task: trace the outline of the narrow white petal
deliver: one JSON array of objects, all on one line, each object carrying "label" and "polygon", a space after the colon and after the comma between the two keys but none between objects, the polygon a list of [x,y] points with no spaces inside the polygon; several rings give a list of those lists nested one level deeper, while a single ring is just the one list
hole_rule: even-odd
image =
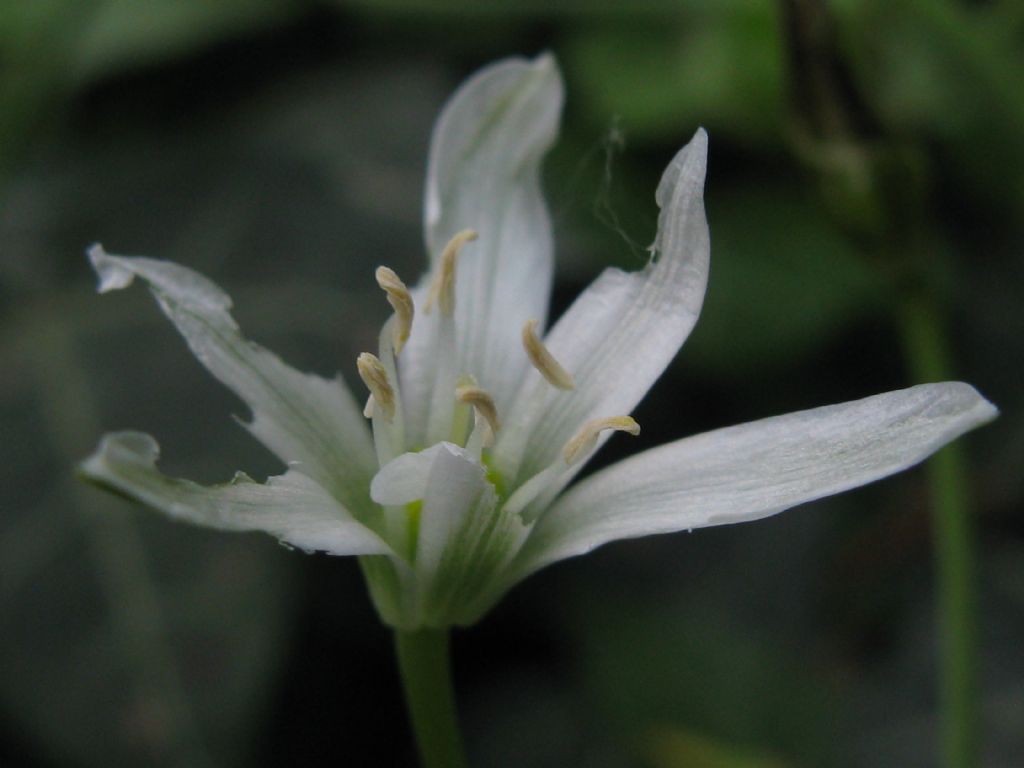
[{"label": "narrow white petal", "polygon": [[423,452],[402,454],[384,465],[372,480],[370,490],[371,498],[379,504],[387,506],[405,505],[423,499],[429,475],[434,462],[434,457],[438,448],[436,447]]},{"label": "narrow white petal", "polygon": [[471,623],[490,605],[498,594],[496,585],[503,583],[504,569],[518,550],[528,531],[516,515],[496,509],[497,497],[484,468],[460,447],[444,441],[420,453],[404,454],[386,465],[373,480],[372,497],[381,504],[404,505],[420,501],[418,523],[419,531],[413,566],[419,588],[414,623],[441,626],[453,623]]},{"label": "narrow white petal", "polygon": [[812,409],[701,434],[638,454],[590,477],[564,494],[536,525],[515,568],[518,579],[554,561],[585,553],[609,541],[758,519],[802,503],[863,485],[914,465],[961,434],[994,418],[997,410],[966,383],[948,382],[918,386],[837,405]]},{"label": "narrow white petal", "polygon": [[231,298],[202,275],[174,263],[140,257],[114,257],[95,245],[88,254],[100,278],[100,292],[127,287],[136,276],[146,280],[163,310],[185,338],[193,354],[222,382],[242,398],[253,412],[249,430],[284,462],[314,479],[348,507],[357,510],[368,509],[367,485],[376,467],[372,443],[358,405],[339,379],[329,380],[296,371],[267,350],[245,339],[230,314]]},{"label": "narrow white petal", "polygon": [[[520,329],[527,319],[546,317],[553,270],[551,224],[540,186],[540,161],[555,139],[563,100],[563,85],[553,57],[546,55],[533,60],[509,59],[487,67],[464,84],[450,99],[434,128],[426,186],[425,233],[433,267],[450,238],[462,229],[474,229],[480,238],[467,246],[457,265],[455,315],[458,332],[459,372],[472,374],[494,397],[500,408],[507,403],[528,363],[519,346]],[[422,346],[427,342],[418,316],[409,344]],[[403,380],[406,397],[425,397]],[[414,349],[407,359],[424,360],[425,354]]]},{"label": "narrow white petal", "polygon": [[656,239],[652,247],[655,259],[641,272],[625,273],[616,269],[607,270],[574,303],[544,340],[551,353],[575,379],[575,390],[566,391],[544,386],[537,371],[528,373],[495,451],[499,468],[523,481],[553,462],[562,447],[582,425],[593,418],[628,415],[673,358],[695,324],[703,300],[708,274],[709,238],[702,197],[706,163],[707,135],[700,129],[691,142],[676,155],[665,172],[655,197],[661,209]]},{"label": "narrow white petal", "polygon": [[429,460],[429,471],[423,476],[424,482],[419,498],[423,501],[420,536],[417,550],[416,567],[419,572],[429,577],[436,573],[448,548],[470,517],[490,514],[496,502],[495,490],[486,479],[484,468],[460,448],[450,443],[440,443],[420,454]]},{"label": "narrow white petal", "polygon": [[391,550],[377,535],[361,524],[328,492],[308,476],[292,470],[261,485],[239,472],[229,484],[209,487],[163,475],[155,466],[160,453],[156,441],[148,435],[136,432],[123,432],[104,435],[96,452],[81,464],[80,469],[86,478],[182,521],[222,530],[241,531],[264,531],[289,544],[307,551],[321,551],[337,555],[391,554]]},{"label": "narrow white petal", "polygon": [[421,311],[429,291],[429,286],[426,282],[410,290],[417,310],[410,337],[403,349],[397,368],[405,411],[405,431],[406,445],[422,447],[428,444],[427,437],[430,425],[431,408],[437,383],[439,361],[447,350],[442,348],[442,342],[441,323],[446,320],[439,312],[426,313]]}]

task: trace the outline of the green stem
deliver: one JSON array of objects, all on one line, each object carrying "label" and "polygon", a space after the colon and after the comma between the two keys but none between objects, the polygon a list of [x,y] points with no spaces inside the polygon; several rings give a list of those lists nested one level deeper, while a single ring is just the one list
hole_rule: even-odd
[{"label": "green stem", "polygon": [[395,631],[397,654],[408,708],[418,746],[423,768],[467,768],[467,764],[457,720],[454,696],[451,680],[447,630],[424,629],[410,632],[399,630]]},{"label": "green stem", "polygon": [[[943,717],[943,756],[945,768],[970,768],[977,764],[978,743],[974,540],[970,517],[969,493],[964,455],[959,445],[954,443],[937,452],[926,466],[931,502],[936,574],[939,595],[938,618],[941,639],[940,680]],[[911,296],[904,302],[902,324],[908,360],[915,381],[941,381],[949,378],[949,355],[938,313],[930,301],[920,296]]]}]

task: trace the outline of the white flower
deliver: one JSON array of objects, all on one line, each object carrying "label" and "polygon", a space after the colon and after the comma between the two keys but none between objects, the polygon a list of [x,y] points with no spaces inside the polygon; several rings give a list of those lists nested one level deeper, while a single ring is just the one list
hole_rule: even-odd
[{"label": "white flower", "polygon": [[640,430],[629,414],[676,353],[697,320],[708,275],[709,240],[702,199],[707,139],[702,130],[671,161],[656,192],[660,215],[650,263],[636,274],[607,269],[540,340],[553,277],[551,227],[539,183],[540,161],[555,137],[563,96],[560,76],[551,56],[507,61],[488,67],[465,84],[447,105],[434,131],[426,192],[425,228],[431,270],[412,292],[384,266],[376,276],[395,312],[382,329],[378,353],[360,355],[358,369],[371,394],[366,406],[373,434],[343,382],[300,373],[240,335],[226,294],[202,276],[170,262],[108,255],[97,245],[89,251],[103,291],[124,288],[137,277],[145,280],[198,359],[252,408],[250,431],[289,467],[262,485],[241,473],[226,485],[208,488],[162,475],[156,468],[159,447],[150,436],[132,432],[109,434],[81,468],[87,478],[182,520],[228,530],[263,530],[298,548],[359,557],[382,619],[403,629],[473,623],[514,584],[549,563],[580,554],[613,540],[758,519],[801,503],[872,481],[915,464],[956,436],[995,417],[996,409],[967,384],[953,382],[924,385],[685,438],[623,461],[565,489],[611,432]]}]

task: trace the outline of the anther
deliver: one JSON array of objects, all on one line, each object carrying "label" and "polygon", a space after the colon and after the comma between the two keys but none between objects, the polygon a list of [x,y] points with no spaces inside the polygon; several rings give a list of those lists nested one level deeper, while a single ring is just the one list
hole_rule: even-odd
[{"label": "anther", "polygon": [[477,239],[478,235],[474,230],[466,229],[455,234],[444,248],[424,306],[424,311],[429,313],[436,301],[443,315],[448,316],[453,315],[455,299],[454,295],[455,285],[456,261],[461,250],[466,243]]},{"label": "anther", "polygon": [[397,321],[394,327],[393,340],[394,351],[396,355],[400,353],[411,332],[414,314],[414,305],[413,300],[406,286],[393,270],[385,266],[379,266],[375,272],[375,276],[380,288],[386,292],[388,301],[395,313]]},{"label": "anther", "polygon": [[387,373],[381,361],[371,353],[361,353],[357,359],[357,367],[360,377],[371,393],[373,405],[367,404],[367,409],[372,413],[374,409],[380,408],[386,420],[390,421],[394,416],[396,403],[394,391],[388,379]]},{"label": "anther", "polygon": [[[489,427],[492,439],[497,433],[500,427],[496,406],[490,394],[478,386],[474,385],[464,385],[456,388],[456,396],[459,401],[473,407],[478,419],[483,418]],[[484,442],[490,443],[491,439]]]},{"label": "anther", "polygon": [[640,426],[634,419],[628,416],[618,416],[593,419],[587,422],[565,445],[563,449],[563,457],[567,465],[572,465],[589,453],[595,446],[601,431],[610,430],[627,432],[635,436],[640,433]]},{"label": "anther", "polygon": [[539,338],[536,332],[538,320],[532,319],[525,322],[522,331],[522,342],[527,355],[533,365],[549,383],[557,388],[565,390],[573,390],[575,386],[573,378],[554,357]]}]

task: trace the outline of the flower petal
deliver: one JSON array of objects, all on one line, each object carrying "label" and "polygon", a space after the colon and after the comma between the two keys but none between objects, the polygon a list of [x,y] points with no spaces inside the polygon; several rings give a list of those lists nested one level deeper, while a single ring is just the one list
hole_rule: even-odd
[{"label": "flower petal", "polygon": [[997,410],[966,383],[948,382],[922,385],[837,405],[817,408],[701,434],[638,454],[594,475],[568,491],[538,522],[515,568],[518,579],[554,561],[585,553],[612,540],[753,520],[775,514],[793,506],[862,485],[910,467],[965,432],[994,418]]},{"label": "flower petal", "polygon": [[707,136],[700,129],[689,144],[676,155],[663,175],[655,197],[661,209],[657,234],[652,250],[656,257],[644,270],[632,274],[609,268],[581,295],[549,333],[545,341],[550,352],[573,377],[577,386],[571,392],[546,386],[535,370],[525,378],[496,449],[498,467],[521,482],[555,461],[560,449],[584,423],[593,418],[629,414],[669,363],[694,326],[702,304],[708,274],[709,238],[702,197],[706,164]]},{"label": "flower petal", "polygon": [[[472,374],[501,407],[507,404],[528,362],[519,347],[520,328],[528,318],[545,318],[553,272],[551,224],[540,186],[540,162],[556,136],[564,92],[558,68],[550,54],[533,60],[509,59],[487,67],[464,84],[448,102],[433,131],[426,188],[425,236],[434,269],[447,242],[462,229],[474,229],[480,237],[466,248],[457,268],[455,307],[460,373]],[[414,324],[406,359],[423,359],[429,355],[420,349],[425,342],[421,315]],[[403,382],[404,396],[417,397],[416,381]]]},{"label": "flower petal", "polygon": [[342,382],[296,371],[267,350],[245,339],[230,314],[231,298],[204,276],[174,263],[141,257],[122,257],[106,254],[99,245],[90,248],[89,257],[100,278],[99,292],[127,287],[137,275],[148,283],[163,310],[185,338],[193,354],[222,382],[242,398],[252,411],[253,419],[246,427],[284,462],[315,480],[349,508],[359,512],[370,507],[366,486],[377,466],[372,444],[361,411]]},{"label": "flower petal", "polygon": [[419,533],[413,562],[419,591],[415,616],[406,620],[412,625],[444,626],[453,623],[472,623],[492,604],[498,593],[495,585],[502,581],[504,569],[518,550],[528,530],[516,515],[496,510],[497,497],[483,467],[458,446],[443,441],[420,453],[404,454],[386,465],[374,479],[371,494],[377,503],[393,505],[422,502],[418,512]]},{"label": "flower petal", "polygon": [[151,436],[137,432],[121,432],[104,435],[96,452],[81,464],[80,471],[90,480],[177,519],[216,529],[238,531],[264,531],[287,543],[308,551],[318,550],[337,555],[391,554],[390,548],[371,531],[360,523],[333,497],[310,477],[293,470],[260,484],[239,472],[229,484],[205,487],[187,480],[166,477],[156,467],[160,447]]}]

